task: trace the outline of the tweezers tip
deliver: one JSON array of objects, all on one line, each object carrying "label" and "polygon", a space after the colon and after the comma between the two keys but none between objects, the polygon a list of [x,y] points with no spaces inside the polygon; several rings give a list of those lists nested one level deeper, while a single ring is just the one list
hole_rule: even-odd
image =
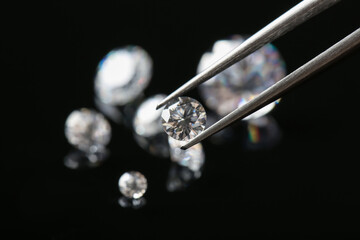
[{"label": "tweezers tip", "polygon": [[185,146],[187,145],[186,144],[180,147],[181,150],[187,150],[189,148]]},{"label": "tweezers tip", "polygon": [[156,106],[156,110],[159,110],[163,105],[161,103]]},{"label": "tweezers tip", "polygon": [[161,101],[161,102],[157,104],[156,109],[157,110],[161,108],[167,104],[171,99],[170,95],[166,97]]}]

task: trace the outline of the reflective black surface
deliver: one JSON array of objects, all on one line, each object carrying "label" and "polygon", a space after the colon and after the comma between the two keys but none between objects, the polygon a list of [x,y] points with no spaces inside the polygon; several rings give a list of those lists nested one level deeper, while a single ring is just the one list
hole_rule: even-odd
[{"label": "reflective black surface", "polygon": [[[22,239],[35,236],[39,239],[145,239],[150,236],[167,239],[178,236],[223,238],[233,236],[276,238],[282,236],[292,239],[307,239],[321,236],[354,237],[359,230],[360,200],[359,150],[360,123],[358,115],[360,90],[359,75],[360,51],[355,52],[287,94],[270,114],[277,124],[282,135],[271,148],[256,148],[243,138],[247,136],[245,123],[237,123],[235,133],[224,141],[204,141],[206,160],[201,176],[179,191],[167,191],[167,184],[172,166],[171,160],[152,156],[138,146],[130,129],[112,120],[112,139],[108,147],[111,154],[100,166],[79,171],[64,166],[64,158],[72,150],[63,133],[65,119],[72,110],[82,107],[98,108],[94,101],[93,80],[98,62],[110,49],[129,44],[140,45],[149,52],[154,62],[154,74],[145,96],[161,93],[168,94],[194,75],[201,55],[217,40],[235,34],[252,34],[298,1],[253,1],[191,2],[175,1],[117,1],[77,3],[60,1],[49,1],[44,4],[37,3],[13,4],[5,9],[8,15],[3,23],[1,54],[8,77],[2,76],[3,105],[11,108],[2,112],[2,118],[11,122],[2,126],[6,133],[2,135],[3,153],[1,160],[1,202],[2,234],[12,234],[7,239]],[[360,26],[358,1],[346,0],[273,42],[286,60],[288,72],[292,71]],[[141,171],[147,178],[149,187],[145,196],[146,204],[138,208],[119,206],[120,193],[117,184],[120,174],[130,170]],[[200,100],[196,90],[189,95]]]}]

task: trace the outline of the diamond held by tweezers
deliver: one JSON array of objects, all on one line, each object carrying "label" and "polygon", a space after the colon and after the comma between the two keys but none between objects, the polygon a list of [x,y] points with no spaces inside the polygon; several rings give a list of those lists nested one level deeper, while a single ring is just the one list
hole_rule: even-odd
[{"label": "diamond held by tweezers", "polygon": [[206,113],[202,105],[196,100],[189,97],[179,97],[170,101],[165,107],[161,115],[162,119],[162,124],[163,128],[168,135],[176,140],[187,141],[195,137],[205,129],[206,119]]}]

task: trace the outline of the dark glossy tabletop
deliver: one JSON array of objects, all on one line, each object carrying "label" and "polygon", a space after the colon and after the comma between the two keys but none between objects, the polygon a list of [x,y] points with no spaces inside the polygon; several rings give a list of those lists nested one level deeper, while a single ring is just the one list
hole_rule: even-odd
[{"label": "dark glossy tabletop", "polygon": [[[6,221],[0,226],[4,233],[10,233],[11,239],[23,239],[30,236],[39,239],[144,239],[149,236],[168,239],[179,236],[204,238],[211,236],[224,240],[225,236],[264,237],[286,236],[291,239],[307,239],[324,235],[354,236],[359,229],[360,200],[359,143],[360,50],[354,52],[287,94],[269,115],[269,119],[276,127],[276,136],[262,146],[256,146],[249,140],[244,122],[235,124],[229,138],[221,142],[209,139],[203,142],[206,157],[204,167],[200,177],[186,184],[178,191],[168,191],[169,174],[174,174],[175,167],[169,159],[152,156],[138,146],[130,129],[125,125],[111,121],[112,133],[108,157],[99,167],[76,169],[66,166],[64,159],[73,149],[64,137],[64,123],[70,111],[83,107],[98,109],[94,101],[94,77],[99,61],[112,49],[130,44],[142,46],[151,56],[154,63],[152,80],[144,92],[145,97],[160,93],[168,94],[195,75],[197,65],[202,54],[210,48],[214,41],[236,34],[252,34],[299,1],[228,1],[205,1],[101,1],[81,4],[61,1],[49,1],[44,4],[37,3],[13,4],[9,8],[7,20],[2,22],[4,33],[1,54],[5,62],[5,71],[11,73],[1,82],[10,82],[11,87],[3,87],[4,104],[12,108],[1,116],[11,123],[3,127],[6,133],[3,137],[3,155],[1,162],[1,218]],[[359,27],[358,1],[345,0],[273,42],[282,54],[289,73]],[[131,169],[141,171],[147,178],[149,186],[145,195],[146,203],[138,209],[118,205],[121,195],[117,185],[120,174]],[[198,90],[192,90],[188,95],[200,100]]]}]

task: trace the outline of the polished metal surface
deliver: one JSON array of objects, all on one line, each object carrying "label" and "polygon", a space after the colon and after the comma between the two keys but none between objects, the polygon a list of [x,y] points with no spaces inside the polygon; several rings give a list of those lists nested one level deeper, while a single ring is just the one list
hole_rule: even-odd
[{"label": "polished metal surface", "polygon": [[236,120],[241,119],[281,97],[285,92],[302,82],[313,74],[317,72],[347,53],[356,47],[360,45],[360,28],[355,31],[302,66],[297,69],[285,77],[275,84],[264,91],[255,98],[235,110],[214,124],[183,146],[182,149],[186,149],[194,145],[221,130]]},{"label": "polished metal surface", "polygon": [[166,97],[163,101],[159,103],[156,109],[158,109],[166,104],[170,100],[176,97],[178,97],[214,76],[247,56],[266,44],[276,39],[312,17],[318,14],[341,0],[304,0],[264,27],[236,48],[209,67],[197,75]]}]

